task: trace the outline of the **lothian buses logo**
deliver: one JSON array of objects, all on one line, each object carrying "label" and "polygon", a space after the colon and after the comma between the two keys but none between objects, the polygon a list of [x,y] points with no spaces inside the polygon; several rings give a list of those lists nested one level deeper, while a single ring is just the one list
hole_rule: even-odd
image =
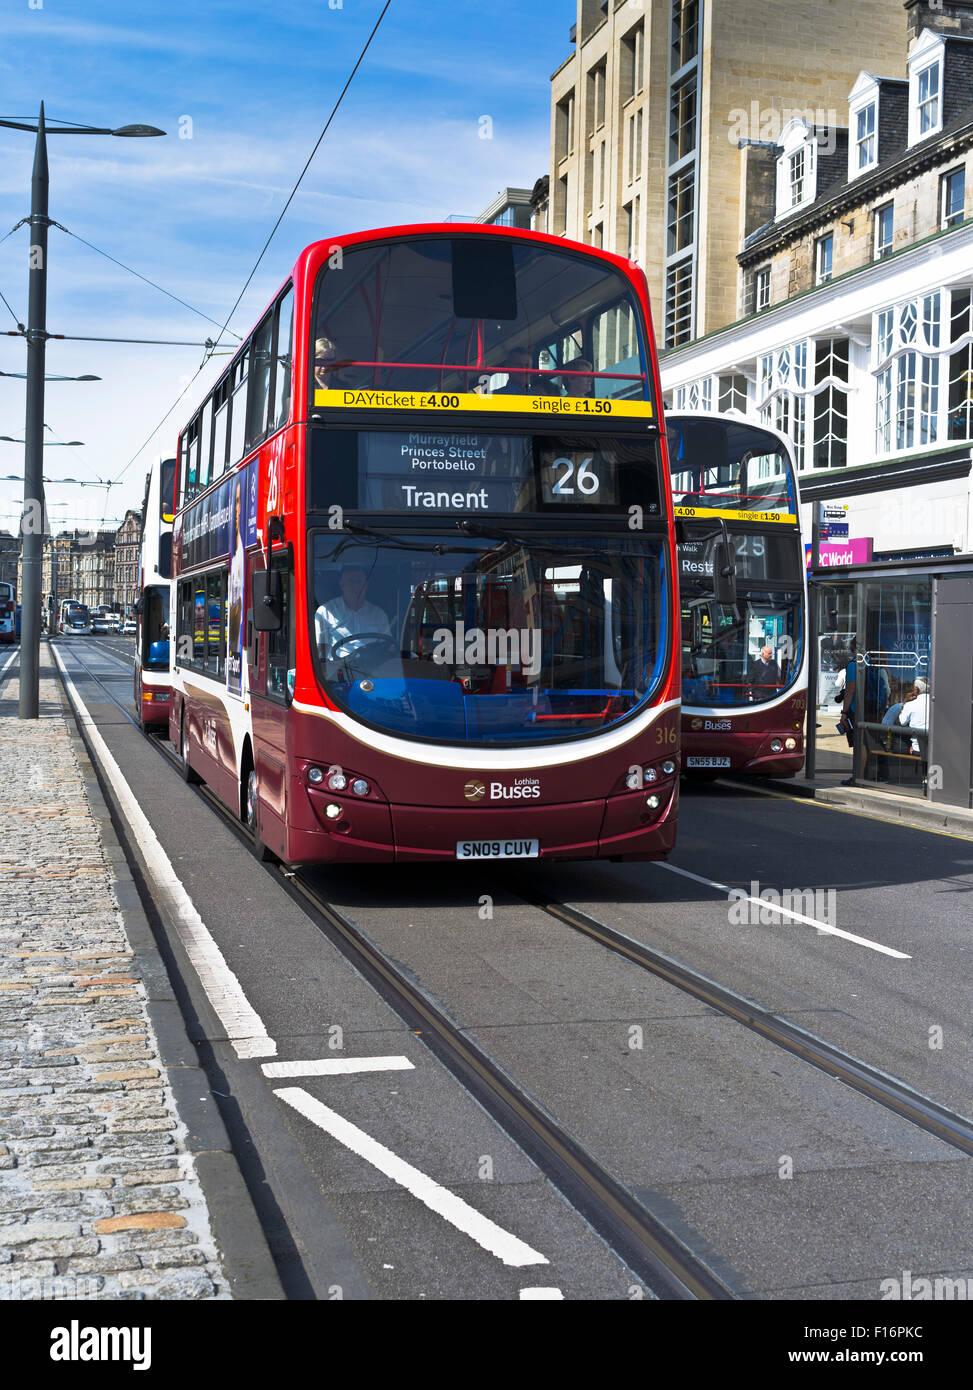
[{"label": "lothian buses logo", "polygon": [[464,794],[467,800],[474,802],[479,801],[484,797],[486,789],[484,783],[478,780],[471,780],[464,786]]}]

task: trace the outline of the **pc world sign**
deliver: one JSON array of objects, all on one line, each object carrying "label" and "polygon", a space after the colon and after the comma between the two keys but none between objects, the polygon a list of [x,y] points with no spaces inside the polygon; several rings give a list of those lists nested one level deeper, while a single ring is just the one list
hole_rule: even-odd
[{"label": "pc world sign", "polygon": [[[838,568],[866,563],[872,561],[873,549],[873,538],[853,538],[845,542],[821,544],[819,548],[819,568]],[[808,569],[811,564],[811,545],[805,545],[805,564]]]}]

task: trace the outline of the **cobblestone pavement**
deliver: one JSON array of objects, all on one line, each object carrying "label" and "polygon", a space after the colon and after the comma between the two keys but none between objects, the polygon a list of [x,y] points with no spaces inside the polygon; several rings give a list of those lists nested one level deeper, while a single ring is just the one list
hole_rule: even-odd
[{"label": "cobblestone pavement", "polygon": [[218,1299],[230,1297],[212,1236],[206,1205],[160,1058],[112,884],[111,870],[89,805],[49,654],[42,650],[41,709],[38,721],[17,720],[17,680],[8,680],[0,692],[0,1255],[0,1299]]}]

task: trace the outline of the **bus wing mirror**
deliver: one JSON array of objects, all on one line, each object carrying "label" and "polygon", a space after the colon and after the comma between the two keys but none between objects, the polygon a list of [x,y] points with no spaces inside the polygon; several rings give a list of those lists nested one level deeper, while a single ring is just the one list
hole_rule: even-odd
[{"label": "bus wing mirror", "polygon": [[737,601],[737,590],[732,548],[720,539],[714,546],[713,557],[714,590],[717,601],[723,606],[734,606]]},{"label": "bus wing mirror", "polygon": [[283,614],[283,592],[281,571],[277,570],[254,571],[252,579],[252,607],[254,628],[258,631],[275,632],[281,630]]}]

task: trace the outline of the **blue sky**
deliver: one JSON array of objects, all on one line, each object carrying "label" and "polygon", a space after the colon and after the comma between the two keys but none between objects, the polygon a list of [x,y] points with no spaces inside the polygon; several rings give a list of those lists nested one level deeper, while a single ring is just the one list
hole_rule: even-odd
[{"label": "blue sky", "polygon": [[[223,323],[382,7],[382,0],[31,0],[0,0],[0,118],[33,118],[43,98],[48,116],[106,127],[141,122],[167,130],[166,139],[142,140],[63,136],[50,138],[50,217]],[[479,212],[504,185],[529,186],[548,169],[550,75],[568,55],[575,0],[392,0],[389,12],[231,326],[243,334],[252,324],[304,244],[361,228]],[[82,439],[86,448],[47,449],[44,472],[51,478],[116,479],[200,364],[202,349],[53,341],[48,347],[48,374],[97,373],[102,383],[48,383],[46,413],[52,439]],[[216,329],[56,229],[50,229],[48,330],[68,334],[189,340],[199,344]],[[48,483],[51,526],[117,518],[141,502],[146,466],[154,455],[173,452],[176,434],[226,359],[211,362],[157,436],[111,491]],[[0,128],[0,238],[28,211],[33,136]],[[27,228],[0,243],[0,289],[23,320],[27,305]],[[23,436],[24,383],[0,377],[0,435]],[[0,481],[0,529],[16,530],[23,485]],[[0,336],[0,372],[24,371],[24,341]],[[23,448],[0,443],[0,476],[23,473]],[[492,118],[492,139],[479,138],[483,115]],[[2,327],[15,327],[1,303]]]}]

